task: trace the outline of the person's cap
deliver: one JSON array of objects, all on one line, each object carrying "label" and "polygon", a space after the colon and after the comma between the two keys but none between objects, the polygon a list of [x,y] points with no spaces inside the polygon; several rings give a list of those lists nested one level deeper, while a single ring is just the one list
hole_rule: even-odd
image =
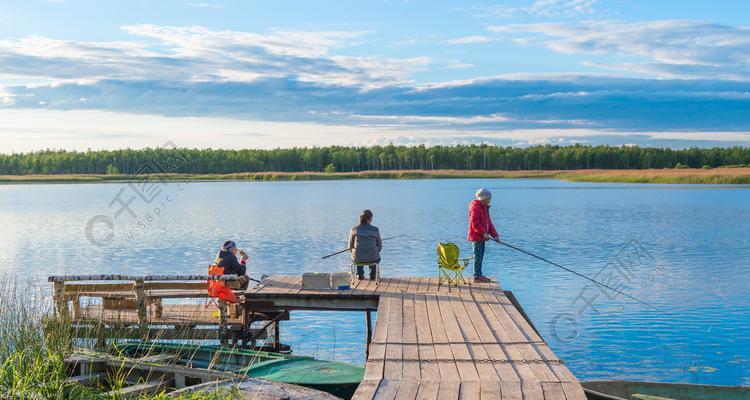
[{"label": "person's cap", "polygon": [[236,247],[236,243],[234,241],[228,240],[223,243],[221,250],[225,251],[229,251],[233,248]]},{"label": "person's cap", "polygon": [[491,199],[492,195],[490,191],[488,189],[484,188],[479,188],[475,194],[475,196],[478,200],[482,200]]}]

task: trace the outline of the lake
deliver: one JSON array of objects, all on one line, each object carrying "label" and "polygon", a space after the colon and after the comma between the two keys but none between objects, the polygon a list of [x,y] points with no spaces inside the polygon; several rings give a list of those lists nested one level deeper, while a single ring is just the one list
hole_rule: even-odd
[{"label": "lake", "polygon": [[[750,385],[750,233],[750,186],[655,185],[576,183],[548,180],[380,180],[297,182],[225,182],[150,184],[60,184],[0,185],[0,269],[3,279],[46,288],[46,275],[115,273],[130,274],[203,274],[223,241],[231,238],[250,254],[251,276],[349,270],[347,254],[321,261],[323,255],[346,247],[347,234],[363,208],[371,208],[383,236],[407,235],[384,243],[382,275],[433,276],[437,274],[435,247],[439,241],[455,241],[467,256],[471,250],[466,238],[467,205],[478,187],[488,187],[494,194],[491,213],[503,240],[597,279],[656,306],[658,310],[637,303],[552,266],[499,245],[488,244],[484,273],[498,279],[505,290],[512,290],[542,335],[579,379],[631,379],[715,384]],[[292,345],[296,353],[358,363],[364,360],[364,313],[294,312],[291,321],[282,323],[283,341]]]}]

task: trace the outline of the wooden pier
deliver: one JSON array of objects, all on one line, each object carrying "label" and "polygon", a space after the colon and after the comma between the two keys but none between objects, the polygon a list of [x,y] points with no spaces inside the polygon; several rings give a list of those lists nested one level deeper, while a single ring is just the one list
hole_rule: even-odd
[{"label": "wooden pier", "polygon": [[586,400],[579,382],[550,349],[514,302],[511,293],[502,291],[498,283],[479,283],[457,287],[439,286],[437,278],[404,277],[400,278],[383,278],[379,286],[368,280],[360,281],[349,291],[303,290],[300,277],[274,276],[265,279],[263,283],[246,291],[244,312],[250,313],[270,308],[286,310],[361,310],[367,312],[377,310],[377,320],[371,338],[368,326],[368,351],[365,378],[355,394],[355,399],[451,399]]},{"label": "wooden pier", "polygon": [[[235,292],[240,300],[239,304],[229,305],[220,301],[208,308],[203,304],[163,304],[161,300],[190,298],[207,299],[206,280],[218,278],[206,276],[108,276],[63,276],[49,277],[54,286],[57,311],[70,319],[79,337],[120,338],[123,334],[142,339],[186,338],[216,340],[251,346],[271,332],[274,340],[269,348],[280,350],[280,321],[288,320],[294,310],[363,311],[367,315],[366,339],[367,359],[364,379],[355,395],[354,399],[491,399],[514,400],[585,400],[583,389],[577,380],[543,340],[510,292],[503,291],[498,283],[475,283],[458,287],[440,286],[437,278],[419,277],[383,278],[380,284],[367,280],[359,281],[349,290],[303,290],[300,276],[266,276],[258,286]],[[82,297],[101,298],[101,303],[81,304]],[[221,277],[230,285],[236,276]],[[371,315],[375,310],[378,316],[373,328]]]}]

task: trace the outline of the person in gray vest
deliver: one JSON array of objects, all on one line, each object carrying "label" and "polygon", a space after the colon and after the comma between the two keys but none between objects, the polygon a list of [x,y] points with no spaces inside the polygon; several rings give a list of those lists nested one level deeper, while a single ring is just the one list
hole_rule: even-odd
[{"label": "person in gray vest", "polygon": [[[360,216],[360,224],[351,228],[349,236],[349,248],[351,252],[353,263],[362,264],[373,263],[369,265],[370,273],[370,281],[376,278],[376,264],[380,262],[380,253],[382,249],[382,242],[378,227],[372,226],[373,213],[369,209],[365,209]],[[360,280],[364,280],[364,267],[361,265],[357,265],[357,275]]]}]

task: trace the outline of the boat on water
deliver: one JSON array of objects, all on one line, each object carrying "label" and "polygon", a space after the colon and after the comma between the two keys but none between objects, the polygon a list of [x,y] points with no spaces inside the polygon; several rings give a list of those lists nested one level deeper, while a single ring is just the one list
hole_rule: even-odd
[{"label": "boat on water", "polygon": [[132,342],[118,345],[112,348],[116,354],[128,357],[142,357],[159,355],[172,356],[171,363],[190,367],[227,372],[254,378],[259,378],[271,381],[296,385],[323,391],[344,399],[351,398],[364,376],[364,367],[341,362],[320,360],[310,357],[219,346],[150,342]]},{"label": "boat on water", "polygon": [[750,387],[671,383],[620,381],[589,381],[581,383],[588,400],[750,400]]}]

